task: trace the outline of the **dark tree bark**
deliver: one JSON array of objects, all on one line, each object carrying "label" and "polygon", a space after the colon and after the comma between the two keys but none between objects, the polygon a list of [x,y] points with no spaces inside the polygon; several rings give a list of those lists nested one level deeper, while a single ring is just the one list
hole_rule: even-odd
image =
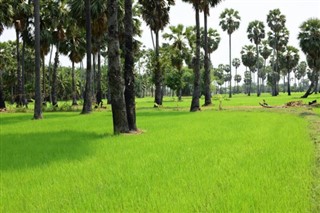
[{"label": "dark tree bark", "polygon": [[162,105],[162,76],[160,64],[159,57],[159,31],[157,31],[156,33],[155,31],[156,41],[156,46],[155,50],[156,56],[156,60],[155,77],[155,107]]},{"label": "dark tree bark", "polygon": [[291,96],[290,80],[290,70],[288,69],[287,79],[288,83],[287,81],[287,86],[288,96]]},{"label": "dark tree bark", "polygon": [[28,103],[27,101],[25,91],[25,52],[26,44],[25,40],[23,40],[22,53],[21,70],[21,83],[22,103],[26,108]]},{"label": "dark tree bark", "polygon": [[118,0],[109,0],[107,4],[108,8],[107,16],[108,20],[108,51],[109,71],[108,73],[110,82],[111,102],[112,108],[113,122],[114,134],[117,134],[129,132],[126,109],[126,105],[124,95],[124,88],[125,90],[124,84],[123,73],[121,72],[120,61],[119,33],[118,30]]},{"label": "dark tree bark", "polygon": [[130,132],[131,131],[137,131],[136,121],[135,98],[135,89],[134,84],[135,86],[134,69],[133,44],[133,31],[132,8],[132,0],[125,0],[125,18],[124,16],[125,22],[125,63],[124,67],[125,87],[125,97],[127,116],[128,124]]},{"label": "dark tree bark", "polygon": [[42,119],[42,115],[41,100],[42,100],[41,95],[41,87],[40,68],[40,19],[40,5],[39,0],[34,0],[34,7],[35,27],[35,99],[34,114],[33,118],[36,119]]},{"label": "dark tree bark", "polygon": [[256,58],[257,57],[256,61],[257,77],[257,97],[259,97],[261,93],[260,89],[259,80],[259,73],[260,73],[258,65],[259,57],[259,46],[260,45],[256,44],[256,56],[257,54]]},{"label": "dark tree bark", "polygon": [[208,49],[208,45],[207,26],[207,13],[208,12],[204,11],[204,49],[205,53],[204,60],[204,66],[205,84],[205,101],[204,106],[207,106],[212,104],[211,97],[211,87],[210,89],[211,84],[211,80],[209,64]]},{"label": "dark tree bark", "polygon": [[91,17],[90,4],[91,6],[90,0],[85,0],[85,4],[86,24],[86,52],[87,58],[86,77],[86,82],[84,95],[84,99],[83,108],[81,114],[87,114],[91,113],[92,109],[92,83],[93,79],[92,78],[91,57]]},{"label": "dark tree bark", "polygon": [[73,106],[78,105],[77,102],[77,94],[75,82],[75,69],[74,62],[72,62],[72,104]]},{"label": "dark tree bark", "polygon": [[199,12],[199,5],[197,4],[195,4],[196,20],[196,58],[194,68],[194,87],[192,100],[191,104],[190,111],[193,112],[200,110],[200,66],[200,31]]}]

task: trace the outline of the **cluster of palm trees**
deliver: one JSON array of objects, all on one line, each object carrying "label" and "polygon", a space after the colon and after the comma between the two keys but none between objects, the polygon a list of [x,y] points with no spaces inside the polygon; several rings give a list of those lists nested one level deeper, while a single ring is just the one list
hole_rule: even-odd
[{"label": "cluster of palm trees", "polygon": [[[45,96],[49,96],[53,106],[57,106],[57,81],[60,52],[68,56],[72,63],[72,104],[76,106],[78,95],[75,80],[75,64],[81,62],[86,55],[86,81],[82,114],[91,113],[93,101],[99,106],[102,102],[101,77],[101,55],[108,56],[108,75],[109,99],[112,105],[114,128],[115,134],[137,130],[135,112],[135,83],[134,68],[138,59],[133,55],[138,55],[141,44],[133,38],[141,33],[138,15],[140,15],[150,28],[151,34],[155,39],[154,48],[149,68],[153,71],[153,82],[155,86],[155,96],[154,107],[162,105],[162,101],[165,82],[164,70],[171,66],[176,70],[175,87],[181,100],[183,84],[183,72],[185,63],[193,70],[192,102],[190,108],[191,112],[200,110],[200,102],[201,90],[205,98],[204,106],[211,105],[211,67],[210,54],[217,49],[220,41],[220,36],[216,30],[208,28],[207,18],[210,14],[210,8],[218,5],[222,0],[183,0],[193,5],[195,12],[195,27],[185,27],[181,25],[168,27],[171,32],[162,35],[167,42],[160,47],[159,40],[161,31],[170,23],[169,16],[170,7],[175,4],[175,0],[138,0],[134,6],[132,0],[87,0],[83,1],[73,0],[50,0],[46,1],[16,0],[0,1],[0,36],[5,26],[14,28],[16,32],[16,57],[17,65],[16,100],[18,107],[26,104],[24,80],[25,72],[25,56],[26,46],[33,46],[35,50],[35,99],[36,105],[34,119],[42,118],[41,104]],[[248,39],[255,45],[245,45],[241,52],[241,61],[238,57],[232,60],[231,51],[231,35],[239,28],[241,20],[239,12],[233,9],[225,9],[220,16],[220,25],[223,31],[227,31],[229,38],[229,64],[219,66],[214,73],[218,82],[229,82],[229,97],[232,97],[232,91],[238,93],[240,89],[232,90],[232,79],[238,87],[241,77],[237,72],[241,62],[249,69],[245,71],[244,82],[250,87],[247,91],[250,96],[252,77],[252,73],[257,73],[257,95],[261,95],[261,86],[266,78],[272,89],[272,94],[276,96],[279,92],[280,71],[287,76],[287,89],[290,96],[290,73],[294,71],[297,78],[303,76],[308,66],[312,71],[308,72],[312,81],[309,89],[304,97],[316,91],[319,74],[319,19],[311,19],[302,24],[299,36],[301,49],[307,56],[307,62],[299,62],[298,48],[287,46],[289,33],[285,26],[286,19],[279,9],[271,10],[267,16],[267,21],[270,31],[266,34],[264,23],[257,20],[250,22],[247,29]],[[50,53],[48,72],[46,75],[45,57]],[[200,15],[202,11],[204,16],[203,27],[200,27]],[[53,48],[56,50],[52,66],[51,61]],[[202,84],[200,71],[203,66],[204,72]],[[266,66],[268,58],[271,66]],[[0,96],[3,100],[1,84]],[[42,61],[42,79],[40,71]],[[231,70],[235,67],[235,76]]]}]

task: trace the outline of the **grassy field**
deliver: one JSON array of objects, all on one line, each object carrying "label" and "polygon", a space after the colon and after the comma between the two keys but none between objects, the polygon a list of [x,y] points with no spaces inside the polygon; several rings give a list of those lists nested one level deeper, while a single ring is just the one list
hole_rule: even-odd
[{"label": "grassy field", "polygon": [[[208,107],[197,113],[189,113],[190,98],[186,98],[181,102],[177,102],[172,98],[166,98],[162,108],[155,109],[151,98],[137,100],[137,117],[138,127],[143,130],[143,134],[112,136],[112,119],[110,109],[94,112],[90,115],[79,115],[79,112],[44,112],[44,119],[40,121],[31,121],[32,113],[1,113],[1,142],[1,177],[0,212],[316,212],[319,208],[319,168],[316,164],[316,157],[320,152],[316,150],[313,140],[319,140],[318,128],[310,123],[319,121],[319,109],[267,109],[256,107],[263,98],[271,105],[279,106],[289,101],[298,100],[297,96],[288,97],[283,94],[276,98],[267,95],[261,98],[238,95],[229,100],[223,100],[223,111],[218,110],[218,101],[214,100],[214,106]],[[303,101],[319,100],[319,95]]]}]

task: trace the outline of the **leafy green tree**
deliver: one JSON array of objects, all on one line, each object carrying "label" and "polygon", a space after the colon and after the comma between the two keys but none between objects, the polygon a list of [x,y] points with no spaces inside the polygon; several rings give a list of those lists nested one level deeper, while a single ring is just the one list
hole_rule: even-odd
[{"label": "leafy green tree", "polygon": [[117,134],[129,132],[129,130],[124,92],[125,88],[123,76],[123,73],[120,66],[120,52],[118,24],[118,0],[108,0],[108,11],[107,15],[108,21],[108,53],[109,71],[108,73],[110,82],[109,83],[111,95],[111,102],[112,108],[113,122],[114,134]]},{"label": "leafy green tree", "polygon": [[[242,75],[237,75],[237,70],[238,68],[241,64],[241,62],[239,58],[234,58],[232,61],[232,66],[235,67],[235,72],[234,81],[236,82],[237,92],[238,93],[239,93],[239,89],[238,84],[241,80],[241,76]],[[238,77],[240,76],[240,78]]]},{"label": "leafy green tree", "polygon": [[[239,15],[239,12],[233,9],[226,9],[221,13],[220,18],[221,19],[220,23],[219,23],[223,30],[223,31],[227,31],[227,32],[229,36],[229,65],[231,69],[231,36],[233,32],[239,28],[241,19]],[[232,96],[231,85],[231,80],[229,83],[229,98],[233,97]],[[230,73],[232,79],[232,72],[230,69]]]},{"label": "leafy green tree", "polygon": [[34,114],[33,118],[36,119],[42,119],[42,111],[41,104],[42,106],[41,89],[40,70],[40,5],[39,0],[34,0],[34,6],[35,34],[35,75],[36,73],[35,80],[35,101]]},{"label": "leafy green tree", "polygon": [[311,75],[315,76],[311,82],[310,86],[306,92],[302,97],[303,98],[307,98],[312,92],[316,92],[317,90],[317,83],[319,78],[320,66],[320,32],[319,34],[320,28],[320,19],[316,18],[312,18],[302,23],[300,27],[300,31],[298,37],[302,51],[306,54],[308,66],[313,70]]},{"label": "leafy green tree", "polygon": [[[247,29],[248,37],[249,40],[256,45],[256,53],[257,61],[258,63],[259,55],[259,45],[261,44],[262,40],[265,36],[264,24],[260,21],[257,20],[250,22]],[[258,64],[256,65],[257,73],[257,96],[260,96],[259,79],[259,71]]]},{"label": "leafy green tree", "polygon": [[163,78],[162,73],[160,69],[159,56],[159,32],[164,29],[164,28],[169,22],[169,14],[170,6],[175,4],[174,0],[160,0],[156,1],[152,0],[139,0],[139,2],[142,6],[141,9],[142,17],[151,30],[155,35],[156,40],[155,45],[155,57],[156,61],[155,72],[155,88],[156,86],[155,93],[155,107],[162,105],[162,86]]},{"label": "leafy green tree", "polygon": [[[252,69],[256,64],[257,60],[256,55],[256,50],[254,46],[252,45],[244,45],[246,46],[242,47],[241,53],[241,57],[243,65],[247,67],[246,68],[247,74],[245,74],[245,84],[248,85],[249,85],[248,96],[252,95],[251,94],[251,87],[252,79],[251,75]],[[250,68],[250,71],[247,71],[247,68]],[[249,79],[249,75],[250,73],[250,77]]]},{"label": "leafy green tree", "polygon": [[296,48],[292,46],[287,46],[285,50],[280,56],[280,60],[283,65],[287,71],[287,89],[289,97],[291,95],[290,80],[290,74],[294,67],[295,67],[298,65],[300,57],[299,56],[299,50]]},{"label": "leafy green tree", "polygon": [[[276,72],[277,73],[272,76],[278,76],[280,71],[279,67],[278,56],[279,53],[288,42],[289,35],[289,31],[285,28],[286,19],[285,15],[281,14],[281,11],[278,9],[273,9],[275,10],[270,10],[267,16],[267,21],[268,25],[272,31],[268,33],[268,38],[270,46],[272,47],[275,53],[275,55],[274,72]],[[273,82],[272,83],[272,93],[273,97],[278,95],[276,77],[275,78],[271,78],[275,81]]]}]

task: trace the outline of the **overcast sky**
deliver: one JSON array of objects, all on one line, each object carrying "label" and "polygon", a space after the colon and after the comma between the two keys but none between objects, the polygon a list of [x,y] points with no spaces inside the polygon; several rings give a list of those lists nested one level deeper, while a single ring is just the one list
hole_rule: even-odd
[{"label": "overcast sky", "polygon": [[[297,37],[301,23],[312,17],[320,18],[320,0],[225,0],[216,7],[210,9],[210,16],[208,19],[208,26],[219,31],[221,37],[221,41],[217,50],[210,56],[214,66],[216,66],[221,63],[228,64],[229,53],[228,52],[228,37],[227,33],[223,31],[219,25],[219,16],[225,8],[232,8],[238,11],[241,18],[240,28],[232,34],[232,58],[236,57],[240,58],[240,54],[241,48],[245,45],[250,44],[250,42],[247,38],[246,30],[249,23],[254,20],[264,21],[267,33],[270,30],[266,22],[266,17],[270,10],[278,8],[286,17],[286,26],[290,33],[289,44],[298,48],[299,46]],[[170,25],[182,24],[186,26],[195,26],[195,14],[192,5],[185,3],[180,0],[176,0],[176,5],[171,8],[170,13]],[[141,41],[148,47],[152,47],[150,31],[143,23],[143,28],[144,32]],[[15,37],[14,31],[7,29],[0,38],[0,41],[13,40]],[[61,65],[69,66],[71,62],[66,58],[61,58]],[[203,27],[203,14],[200,14],[201,22],[200,22]],[[305,60],[305,56],[301,53],[301,60]],[[244,66],[240,66],[240,71],[244,70]]]}]

